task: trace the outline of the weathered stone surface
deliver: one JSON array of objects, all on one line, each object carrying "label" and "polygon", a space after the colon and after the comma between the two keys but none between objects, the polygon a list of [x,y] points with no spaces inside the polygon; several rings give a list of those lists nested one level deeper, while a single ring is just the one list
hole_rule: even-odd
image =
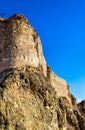
[{"label": "weathered stone surface", "polygon": [[37,33],[29,23],[26,18],[22,15],[15,15],[7,19],[0,19],[0,72],[4,71],[6,69],[10,68],[14,68],[19,67],[19,68],[25,65],[34,66],[32,67],[37,67],[41,66],[44,74],[46,77],[46,62],[43,56],[42,50],[42,46],[38,35]]},{"label": "weathered stone surface", "polygon": [[70,94],[69,86],[67,84],[65,80],[59,77],[55,74],[54,73],[46,63],[44,56],[43,57],[42,47],[39,36],[24,16],[20,14],[18,14],[6,19],[1,18],[0,21],[0,130],[85,130],[85,118],[82,114],[81,111],[79,112],[76,102],[76,100],[74,96]]},{"label": "weathered stone surface", "polygon": [[84,116],[85,118],[85,100],[81,101],[78,105],[79,110],[83,117]]},{"label": "weathered stone surface", "polygon": [[26,65],[34,67],[40,68],[45,77],[46,77],[50,80],[51,84],[55,89],[57,93],[58,96],[62,96],[67,98],[70,102],[71,101],[69,89],[67,84],[65,80],[62,79],[55,75],[52,71],[48,66],[46,63],[45,59],[43,55],[41,42],[38,34],[37,33],[30,24],[24,16],[20,14],[16,15],[14,15],[11,17],[7,19],[0,19],[0,74],[0,81],[1,83],[6,76],[7,76],[9,72],[15,68],[19,69]]},{"label": "weathered stone surface", "polygon": [[58,97],[62,97],[60,96],[65,97],[69,100],[70,103],[71,101],[71,97],[69,89],[69,87],[64,79],[63,79],[59,77],[48,67],[47,70],[47,76],[51,84],[55,89],[55,90],[57,93]]},{"label": "weathered stone surface", "polygon": [[[49,130],[84,130],[84,123],[85,121],[80,114],[76,108],[76,110],[72,108],[72,104],[64,97],[58,97],[56,92],[54,88],[51,85],[48,79],[42,75],[41,71],[39,69],[31,67],[25,67],[20,70],[16,70],[9,75],[0,86],[0,129],[3,130]],[[80,122],[81,120],[79,119],[82,119],[82,122]],[[82,124],[82,125],[79,124],[83,123]]]}]

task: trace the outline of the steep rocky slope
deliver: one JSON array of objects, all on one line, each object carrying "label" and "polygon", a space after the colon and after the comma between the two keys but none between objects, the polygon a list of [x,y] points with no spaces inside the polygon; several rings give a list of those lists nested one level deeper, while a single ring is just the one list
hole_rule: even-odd
[{"label": "steep rocky slope", "polygon": [[78,105],[79,110],[83,117],[84,116],[85,118],[85,100],[81,101]]},{"label": "steep rocky slope", "polygon": [[25,67],[20,70],[14,70],[6,78],[0,86],[0,130],[85,130],[85,121],[84,117],[81,116],[77,108],[74,98],[72,96],[72,103],[74,104],[69,103],[69,102],[66,98],[62,97],[57,97],[57,94],[53,87],[50,85],[49,80],[45,77],[43,75],[39,69],[37,68],[29,67]]}]

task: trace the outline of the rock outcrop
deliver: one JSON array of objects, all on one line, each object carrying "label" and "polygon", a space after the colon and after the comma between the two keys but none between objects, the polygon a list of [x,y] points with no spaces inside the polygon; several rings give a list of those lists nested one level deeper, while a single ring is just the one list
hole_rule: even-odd
[{"label": "rock outcrop", "polygon": [[25,17],[21,15],[15,15],[8,19],[0,19],[0,50],[1,48],[0,55],[0,130],[85,130],[85,118],[80,112],[77,107],[76,100],[73,95],[70,94],[70,91],[68,86],[65,80],[62,79],[53,73],[46,63],[42,50],[42,46],[38,35],[33,28],[29,23]]},{"label": "rock outcrop", "polygon": [[78,105],[79,110],[83,117],[84,116],[85,118],[85,100],[81,101]]}]

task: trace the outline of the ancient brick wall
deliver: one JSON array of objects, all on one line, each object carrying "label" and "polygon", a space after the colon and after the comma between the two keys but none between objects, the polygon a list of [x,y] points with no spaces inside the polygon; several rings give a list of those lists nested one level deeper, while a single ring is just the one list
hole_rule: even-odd
[{"label": "ancient brick wall", "polygon": [[65,80],[59,77],[55,74],[54,73],[52,70],[51,71],[49,67],[47,67],[47,75],[49,79],[52,86],[52,88],[53,86],[56,92],[57,92],[57,96],[60,97],[66,97],[71,103],[71,97],[70,93],[69,88]]},{"label": "ancient brick wall", "polygon": [[0,72],[1,72],[6,69],[10,68],[14,68],[19,67],[19,68],[25,65],[27,65],[35,67],[41,66],[44,74],[46,77],[46,63],[42,53],[42,46],[38,35],[32,27],[28,22],[26,18],[24,16],[20,15],[15,15],[7,19],[0,19]]}]

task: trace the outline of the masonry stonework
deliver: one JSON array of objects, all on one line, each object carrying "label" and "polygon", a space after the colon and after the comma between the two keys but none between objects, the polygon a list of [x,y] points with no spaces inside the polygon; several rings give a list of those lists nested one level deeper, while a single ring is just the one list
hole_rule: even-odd
[{"label": "masonry stonework", "polygon": [[21,15],[15,15],[7,19],[0,19],[0,72],[1,72],[6,69],[11,68],[21,67],[25,65],[33,66],[34,67],[38,67],[40,65],[42,67],[44,75],[46,76],[46,62],[43,56],[42,50],[42,46],[38,35],[34,30],[31,25],[30,25],[25,17]]},{"label": "masonry stonework", "polygon": [[[7,19],[0,19],[0,73],[3,73],[2,78],[4,77],[4,73],[3,72],[9,69],[19,68],[27,65],[30,66],[35,67],[39,67],[43,68],[41,69],[45,77],[47,77],[50,81],[51,84],[54,88],[57,93],[58,97],[66,97],[70,102],[70,94],[66,81],[60,78],[53,73],[47,65],[45,59],[43,55],[41,42],[39,37],[37,33],[29,23],[25,17],[23,15],[19,14],[17,15],[15,15]],[[0,82],[2,81],[1,79]]]},{"label": "masonry stonework", "polygon": [[51,70],[49,66],[47,68],[48,71],[46,72],[48,72],[47,75],[49,79],[51,84],[56,91],[57,92],[57,96],[60,97],[66,97],[71,103],[71,97],[69,88],[65,80],[59,77]]}]

